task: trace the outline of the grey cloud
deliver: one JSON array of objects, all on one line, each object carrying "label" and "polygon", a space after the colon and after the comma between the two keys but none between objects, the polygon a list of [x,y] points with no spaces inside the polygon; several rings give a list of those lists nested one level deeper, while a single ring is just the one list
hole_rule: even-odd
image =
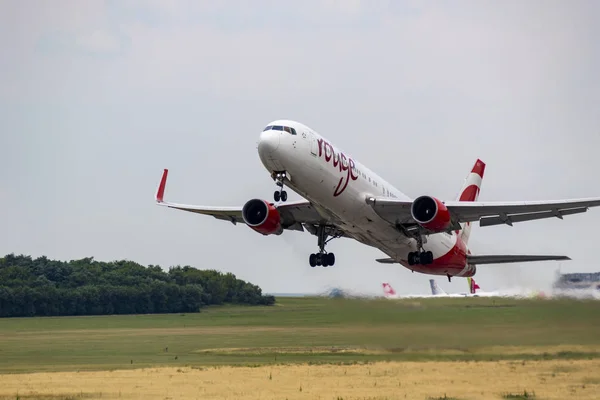
[{"label": "grey cloud", "polygon": [[70,57],[77,56],[90,56],[95,57],[118,56],[124,54],[129,43],[126,37],[108,30],[98,29],[90,31],[78,33],[79,34],[61,32],[54,34],[48,34],[39,39],[37,50],[49,56],[61,55]]},{"label": "grey cloud", "polygon": [[[125,258],[164,265],[183,264],[224,269],[274,292],[316,291],[330,285],[380,293],[382,281],[388,281],[402,294],[428,291],[427,276],[412,273],[401,267],[375,264],[380,252],[343,239],[330,243],[338,258],[335,268],[309,268],[306,261],[317,245],[313,236],[296,233],[264,238],[247,228],[196,215],[155,207],[152,197],[163,168],[171,168],[166,198],[188,203],[237,205],[254,196],[270,198],[274,185],[258,161],[256,143],[260,129],[271,120],[283,117],[303,120],[412,197],[428,193],[445,198],[453,197],[478,156],[488,163],[481,200],[527,200],[600,195],[596,174],[600,100],[598,74],[600,52],[595,44],[598,7],[594,2],[460,2],[455,5],[389,2],[367,3],[343,13],[344,2],[311,4],[306,6],[258,4],[250,10],[228,6],[206,11],[203,3],[97,3],[85,6],[63,3],[34,16],[10,2],[13,18],[2,20],[0,40],[7,56],[0,62],[1,148],[10,149],[0,162],[3,202],[0,218],[9,229],[0,234],[0,253],[18,252],[64,259],[92,256],[101,259]],[[475,228],[470,241],[476,253],[564,253],[574,257],[562,270],[596,270],[594,238],[600,215],[594,208],[586,215],[507,227]],[[95,31],[126,35],[127,50],[110,57],[88,57],[75,52],[35,53],[36,42],[48,34],[85,35]],[[481,268],[477,282],[489,290],[519,282],[546,287],[554,276],[555,263]],[[297,17],[289,29],[268,20],[278,16]],[[445,290],[465,290],[463,280],[448,284],[439,280]],[[251,24],[231,29],[251,10]],[[223,22],[200,23],[202,15],[218,16]],[[29,29],[23,22],[36,20]]]}]

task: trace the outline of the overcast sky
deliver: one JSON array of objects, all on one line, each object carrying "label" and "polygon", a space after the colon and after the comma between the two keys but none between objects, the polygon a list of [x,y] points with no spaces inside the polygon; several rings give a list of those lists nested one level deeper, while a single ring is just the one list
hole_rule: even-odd
[{"label": "overcast sky", "polygon": [[[0,252],[69,260],[92,256],[99,260],[129,259],[143,264],[186,265],[232,272],[270,292],[318,292],[334,286],[378,295],[382,282],[390,282],[399,293],[429,293],[428,276],[411,272],[401,266],[375,263],[381,252],[346,239],[332,240],[327,249],[336,253],[336,266],[310,268],[307,256],[318,248],[315,236],[295,231],[265,238],[247,227],[154,205],[154,195],[163,168],[171,169],[165,197],[169,201],[205,205],[241,205],[252,197],[271,199],[275,186],[257,156],[256,145],[261,129],[270,121],[281,118],[297,119],[313,128],[411,197],[428,194],[452,200],[478,156],[488,164],[479,200],[537,200],[600,196],[600,82],[599,3],[595,1],[363,1],[357,0],[284,2],[253,1],[18,1],[0,0]],[[498,227],[474,227],[470,242],[474,253],[567,254],[574,260],[560,264],[562,272],[600,271],[597,259],[600,209],[592,209],[584,215]],[[479,266],[476,278],[483,290],[517,286],[549,288],[559,263],[548,262],[517,265]],[[466,280],[436,277],[442,289],[455,292],[467,290]]]}]

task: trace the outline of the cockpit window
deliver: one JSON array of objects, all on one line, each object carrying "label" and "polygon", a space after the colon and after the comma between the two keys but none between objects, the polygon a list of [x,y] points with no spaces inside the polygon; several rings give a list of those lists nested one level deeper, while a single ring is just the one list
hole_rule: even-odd
[{"label": "cockpit window", "polygon": [[283,126],[279,126],[275,125],[271,126],[272,125],[268,126],[262,131],[274,130],[281,131],[285,131],[293,135],[295,135],[297,134],[295,129],[291,127]]}]

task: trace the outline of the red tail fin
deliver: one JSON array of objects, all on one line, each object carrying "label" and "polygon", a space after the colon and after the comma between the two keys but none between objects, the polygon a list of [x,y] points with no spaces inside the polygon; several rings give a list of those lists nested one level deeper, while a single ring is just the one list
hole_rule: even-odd
[{"label": "red tail fin", "polygon": [[[457,201],[473,202],[478,200],[486,165],[481,159],[477,159],[472,169],[472,170],[466,178],[464,183],[457,197]],[[471,228],[471,222],[464,223],[461,233],[461,237],[464,243],[467,244],[470,236]]]},{"label": "red tail fin", "polygon": [[471,171],[465,180],[465,181],[457,198],[458,201],[477,201],[481,188],[481,186],[484,175],[486,164],[482,160],[478,159],[475,163]]},{"label": "red tail fin", "polygon": [[385,296],[392,296],[396,294],[395,290],[393,289],[389,283],[384,283],[382,284]]},{"label": "red tail fin", "polygon": [[472,294],[475,294],[477,289],[480,289],[480,287],[475,281],[472,277],[467,277],[468,281],[471,295]]}]

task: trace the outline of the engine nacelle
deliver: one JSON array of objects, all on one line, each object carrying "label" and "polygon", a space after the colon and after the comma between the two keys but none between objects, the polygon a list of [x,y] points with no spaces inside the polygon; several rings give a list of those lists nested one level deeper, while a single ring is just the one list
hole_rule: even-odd
[{"label": "engine nacelle", "polygon": [[428,196],[422,196],[416,199],[415,199],[411,207],[411,212],[413,219],[419,223],[422,227],[434,232],[441,232],[446,230],[451,224],[451,218],[450,213],[445,205],[439,199]]},{"label": "engine nacelle", "polygon": [[251,199],[243,207],[242,212],[242,216],[246,224],[254,230],[264,235],[269,235],[273,234],[278,235],[282,233],[283,229],[281,225],[281,218],[279,212],[276,207],[261,199]]}]

